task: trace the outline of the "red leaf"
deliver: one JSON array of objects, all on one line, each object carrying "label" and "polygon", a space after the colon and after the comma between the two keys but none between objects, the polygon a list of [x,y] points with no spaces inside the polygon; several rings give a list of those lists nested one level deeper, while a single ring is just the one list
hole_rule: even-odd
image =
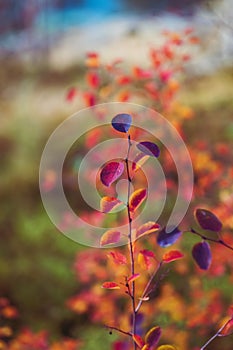
[{"label": "red leaf", "polygon": [[142,268],[148,270],[152,265],[152,259],[155,259],[155,254],[151,251],[144,249],[146,250],[141,250],[138,254],[138,262],[141,267]]},{"label": "red leaf", "polygon": [[131,95],[130,95],[129,91],[124,91],[126,90],[122,91],[118,94],[117,100],[120,102],[127,102],[130,98]]},{"label": "red leaf", "polygon": [[119,285],[117,283],[113,282],[104,282],[102,286],[102,288],[114,290],[115,289],[120,289]]},{"label": "red leaf", "polygon": [[95,89],[99,87],[100,83],[100,79],[98,74],[94,72],[88,72],[86,77],[87,81],[87,82],[90,87]]},{"label": "red leaf", "polygon": [[114,252],[110,252],[108,256],[112,258],[115,264],[116,263],[117,265],[126,264],[127,264],[127,258],[121,253],[116,251]]},{"label": "red leaf", "polygon": [[139,335],[135,334],[132,336],[132,337],[134,341],[140,349],[144,346],[144,342],[143,340]]},{"label": "red leaf", "polygon": [[163,70],[165,71],[161,71],[159,74],[159,78],[160,76],[161,81],[165,83],[168,82],[168,81],[171,77],[172,76],[172,72],[168,70]]},{"label": "red leaf", "polygon": [[132,80],[130,76],[122,75],[123,76],[119,76],[117,79],[117,83],[121,85],[125,85],[131,83]]},{"label": "red leaf", "polygon": [[100,245],[103,246],[110,244],[118,243],[120,239],[121,233],[119,231],[111,230],[107,230],[102,236],[100,241]]},{"label": "red leaf", "polygon": [[231,318],[225,325],[224,327],[219,334],[219,336],[228,336],[232,334],[233,334],[233,318]]},{"label": "red leaf", "polygon": [[159,230],[160,229],[160,225],[152,221],[149,221],[138,228],[136,232],[136,239],[155,232]]},{"label": "red leaf", "polygon": [[127,280],[128,283],[132,282],[139,278],[140,276],[140,274],[138,273],[131,275]]},{"label": "red leaf", "polygon": [[89,92],[87,92],[83,93],[83,95],[84,101],[87,107],[91,107],[95,105],[97,101],[96,102],[96,97],[93,93]]},{"label": "red leaf", "polygon": [[147,257],[151,258],[155,258],[155,254],[151,251],[146,249],[142,250],[141,249],[140,253]]},{"label": "red leaf", "polygon": [[153,77],[153,73],[151,71],[147,70],[143,70],[142,68],[138,67],[134,67],[133,69],[133,73],[136,78],[139,79],[149,79]]},{"label": "red leaf", "polygon": [[102,198],[100,202],[100,210],[105,213],[107,213],[114,209],[123,203],[119,199],[112,197],[110,197],[106,196]]},{"label": "red leaf", "polygon": [[111,162],[104,166],[105,167],[101,170],[100,177],[101,181],[104,185],[108,187],[121,176],[124,170],[124,164],[121,162]]},{"label": "red leaf", "polygon": [[73,87],[71,87],[68,91],[66,96],[66,100],[69,102],[72,102],[76,96],[77,94],[77,89]]},{"label": "red leaf", "polygon": [[145,199],[147,195],[147,190],[145,189],[139,189],[135,191],[134,191],[130,197],[129,202],[129,209],[131,212],[135,212],[137,209],[142,203]]},{"label": "red leaf", "polygon": [[180,251],[176,250],[172,250],[168,252],[163,255],[163,261],[166,263],[170,263],[168,262],[174,261],[183,257],[184,256]]}]

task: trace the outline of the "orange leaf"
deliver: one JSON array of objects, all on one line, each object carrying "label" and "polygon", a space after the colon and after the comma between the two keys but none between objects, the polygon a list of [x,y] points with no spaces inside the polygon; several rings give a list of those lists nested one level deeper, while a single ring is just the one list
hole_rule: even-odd
[{"label": "orange leaf", "polygon": [[233,318],[231,318],[225,325],[219,334],[219,336],[229,336],[229,335],[233,334]]},{"label": "orange leaf", "polygon": [[106,197],[101,198],[100,205],[100,210],[105,213],[107,213],[114,209],[123,203],[119,199],[112,197],[104,196]]},{"label": "orange leaf", "polygon": [[126,255],[124,255],[119,252],[115,251],[116,252],[111,252],[107,255],[113,259],[114,263],[118,265],[127,264],[127,258],[124,256]]},{"label": "orange leaf", "polygon": [[140,276],[140,274],[138,273],[131,275],[127,280],[128,283],[132,282],[139,278]]},{"label": "orange leaf", "polygon": [[137,229],[136,234],[136,238],[141,238],[141,237],[157,231],[160,229],[160,225],[152,221],[150,221],[142,225]]},{"label": "orange leaf", "polygon": [[163,255],[163,261],[166,263],[170,263],[168,262],[174,261],[183,257],[184,256],[180,251],[176,250],[172,250],[168,252]]},{"label": "orange leaf", "polygon": [[200,43],[200,39],[196,36],[193,36],[189,38],[189,42],[192,44],[199,44]]},{"label": "orange leaf", "polygon": [[104,282],[102,286],[102,288],[114,290],[116,289],[120,289],[119,285],[117,283],[113,282]]},{"label": "orange leaf", "polygon": [[135,334],[133,335],[132,336],[132,337],[134,341],[140,349],[144,346],[144,342],[143,340],[139,335]]},{"label": "orange leaf", "polygon": [[119,242],[121,234],[119,231],[111,230],[107,230],[102,236],[100,241],[100,245],[103,246],[110,244],[113,244]]},{"label": "orange leaf", "polygon": [[139,189],[135,191],[134,191],[130,197],[129,202],[129,209],[131,212],[135,212],[137,209],[142,203],[145,199],[147,194],[147,190],[145,189]]},{"label": "orange leaf", "polygon": [[117,100],[120,102],[127,102],[129,100],[130,96],[130,95],[129,91],[123,90],[125,91],[121,91],[118,95]]},{"label": "orange leaf", "polygon": [[99,56],[98,53],[94,52],[91,52],[87,54],[86,62],[86,66],[90,68],[98,68],[100,64],[99,60]]}]

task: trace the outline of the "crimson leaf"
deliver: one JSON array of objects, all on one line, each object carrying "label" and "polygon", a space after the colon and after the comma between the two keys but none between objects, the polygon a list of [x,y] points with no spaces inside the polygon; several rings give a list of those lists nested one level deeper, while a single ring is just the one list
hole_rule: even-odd
[{"label": "crimson leaf", "polygon": [[101,181],[104,185],[108,187],[116,180],[121,176],[124,170],[124,164],[121,162],[111,162],[106,165],[105,165],[101,171],[100,176]]}]

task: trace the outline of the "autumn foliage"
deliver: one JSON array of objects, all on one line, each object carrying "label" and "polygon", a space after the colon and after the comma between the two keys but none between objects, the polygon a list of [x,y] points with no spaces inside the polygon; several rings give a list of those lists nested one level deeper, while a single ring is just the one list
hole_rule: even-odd
[{"label": "autumn foliage", "polygon": [[[172,227],[168,234],[164,223],[169,215],[169,208],[160,222],[154,221],[141,222],[137,227],[131,225],[135,216],[142,210],[148,198],[148,190],[141,172],[141,167],[151,158],[159,158],[165,170],[167,187],[173,204],[177,189],[177,179],[174,173],[175,169],[171,156],[163,150],[162,146],[144,138],[144,134],[131,126],[133,119],[127,112],[112,116],[112,123],[109,135],[114,134],[128,141],[129,151],[132,139],[136,139],[138,154],[134,161],[130,163],[127,159],[107,161],[99,171],[97,184],[100,186],[102,195],[99,205],[99,212],[83,210],[80,216],[89,222],[100,225],[104,223],[103,217],[110,215],[114,210],[118,209],[121,215],[113,215],[108,228],[99,239],[99,249],[85,249],[77,254],[74,264],[74,272],[79,285],[76,293],[65,302],[67,308],[87,319],[90,324],[105,328],[107,332],[116,334],[119,339],[112,341],[112,350],[167,350],[204,349],[212,339],[230,336],[233,331],[232,292],[224,290],[224,282],[232,284],[233,216],[232,211],[233,169],[230,165],[233,154],[229,146],[224,143],[209,146],[207,142],[199,141],[198,137],[188,146],[194,167],[195,183],[192,206],[180,227]],[[97,52],[88,52],[85,63],[86,71],[83,87],[73,86],[67,91],[66,98],[67,102],[75,106],[76,102],[85,107],[91,107],[99,103],[112,101],[125,102],[135,102],[152,108],[163,114],[177,129],[186,142],[185,123],[195,117],[194,111],[179,102],[178,96],[187,62],[192,58],[192,52],[200,41],[189,27],[180,33],[164,32],[164,42],[158,47],[150,49],[148,64],[144,67],[134,66],[129,68],[118,58],[112,63],[104,63]],[[0,349],[19,350],[70,350],[85,349],[85,345],[77,339],[63,339],[59,341],[51,341],[46,331],[34,332],[27,327],[15,334],[11,321],[21,316],[6,298],[0,298]],[[88,150],[102,139],[102,131],[97,128],[90,131],[83,139],[82,149]],[[114,186],[122,178],[135,185],[133,192],[129,186],[126,202],[115,195]],[[51,191],[56,181],[56,174],[48,173],[43,185],[47,191]],[[116,222],[120,224],[129,224],[127,233],[113,227]],[[61,220],[61,228],[70,224],[69,214],[65,213]],[[153,198],[156,203],[156,193]]]}]

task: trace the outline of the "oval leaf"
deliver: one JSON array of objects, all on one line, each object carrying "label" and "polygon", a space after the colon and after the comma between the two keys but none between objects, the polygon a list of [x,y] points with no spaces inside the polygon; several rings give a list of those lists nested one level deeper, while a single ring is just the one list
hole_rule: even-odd
[{"label": "oval leaf", "polygon": [[165,228],[159,232],[157,239],[157,243],[162,247],[167,247],[175,243],[182,234],[180,230],[178,228],[174,228],[171,232],[167,233],[165,229]]},{"label": "oval leaf", "polygon": [[129,202],[129,209],[131,212],[135,212],[137,209],[142,203],[145,199],[147,194],[147,190],[145,189],[139,189],[135,191],[134,191],[130,197]]},{"label": "oval leaf", "polygon": [[132,337],[134,341],[140,349],[144,346],[144,342],[142,338],[138,335],[137,334],[133,334]]},{"label": "oval leaf", "polygon": [[212,257],[210,247],[208,243],[209,242],[203,241],[205,242],[200,242],[194,245],[193,249],[192,250],[192,255],[194,259],[198,265],[201,269],[206,270],[208,269],[211,263]]},{"label": "oval leaf", "polygon": [[155,255],[152,251],[144,249],[145,250],[140,250],[140,252],[138,254],[138,259],[137,257],[138,263],[142,269],[144,269],[149,270],[150,268],[153,264],[153,260],[156,259]]},{"label": "oval leaf", "polygon": [[114,129],[120,132],[127,133],[132,123],[132,119],[131,115],[124,113],[120,113],[122,114],[117,114],[112,120],[112,125]]},{"label": "oval leaf", "polygon": [[219,336],[228,336],[232,334],[233,334],[233,318],[231,318],[225,325],[221,331],[218,335]]},{"label": "oval leaf", "polygon": [[100,206],[100,210],[104,213],[109,213],[109,212],[122,204],[122,201],[114,197],[110,197],[106,196],[102,198],[101,197]]},{"label": "oval leaf", "polygon": [[157,157],[155,158],[159,157],[160,152],[159,148],[156,144],[149,141],[144,141],[137,144],[137,148],[142,152],[147,155],[150,156]]},{"label": "oval leaf", "polygon": [[158,326],[154,326],[156,327],[151,328],[147,333],[145,337],[145,343],[149,345],[149,349],[151,347],[155,347],[158,343],[161,336],[161,328]]},{"label": "oval leaf", "polygon": [[111,244],[114,244],[119,242],[121,234],[119,231],[111,230],[107,230],[102,236],[100,241],[100,245],[103,246]]},{"label": "oval leaf", "polygon": [[108,187],[121,176],[124,170],[124,164],[121,162],[111,162],[106,165],[105,165],[101,171],[100,176],[101,181],[104,185]]},{"label": "oval leaf", "polygon": [[119,285],[117,283],[113,282],[104,282],[102,286],[102,288],[114,290],[115,289],[120,289]]},{"label": "oval leaf", "polygon": [[142,225],[137,229],[136,234],[136,239],[141,237],[155,232],[159,230],[160,229],[160,225],[152,221],[150,221]]},{"label": "oval leaf", "polygon": [[114,263],[118,265],[127,264],[127,260],[126,256],[119,252],[115,251],[116,252],[110,252],[108,255],[109,257],[113,259]]},{"label": "oval leaf", "polygon": [[177,348],[171,345],[162,345],[158,347],[157,350],[177,350]]},{"label": "oval leaf", "polygon": [[140,276],[140,274],[138,273],[135,274],[130,276],[127,280],[128,283],[132,282],[139,278]]},{"label": "oval leaf", "polygon": [[163,255],[163,260],[166,264],[167,263],[174,261],[183,257],[184,256],[180,251],[176,250],[172,250],[168,252]]},{"label": "oval leaf", "polygon": [[222,228],[222,224],[220,220],[216,217],[217,216],[208,210],[204,209],[198,209],[195,211],[195,215],[198,222],[201,227],[206,230],[210,230],[215,232],[219,232]]}]

